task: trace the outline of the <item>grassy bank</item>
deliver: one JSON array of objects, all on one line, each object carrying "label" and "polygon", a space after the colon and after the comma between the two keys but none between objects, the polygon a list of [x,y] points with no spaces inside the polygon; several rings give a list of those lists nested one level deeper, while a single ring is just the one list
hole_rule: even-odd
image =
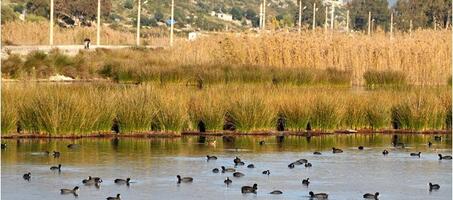
[{"label": "grassy bank", "polygon": [[249,33],[235,34],[221,34],[204,36],[193,42],[179,41],[174,48],[167,50],[148,50],[141,48],[122,50],[98,50],[94,52],[82,52],[73,57],[62,55],[56,51],[48,55],[38,52],[33,53],[25,57],[11,56],[3,62],[2,78],[22,78],[27,79],[34,76],[44,78],[58,73],[76,78],[107,78],[121,82],[145,82],[149,81],[186,83],[201,80],[206,83],[251,82],[268,82],[297,84],[330,84],[353,85],[447,85],[451,77],[451,39],[449,31],[439,31],[419,30],[410,35],[399,33],[392,40],[384,33],[378,33],[368,36],[357,33],[349,35],[343,33],[325,34],[321,32],[285,33],[279,32],[256,34]]},{"label": "grassy bank", "polygon": [[22,133],[47,133],[53,135],[86,135],[98,132],[110,132],[113,124],[119,125],[120,134],[124,134],[143,131],[185,131],[196,130],[199,120],[205,121],[208,130],[222,130],[226,119],[235,124],[237,131],[246,131],[275,130],[278,117],[284,117],[287,130],[304,130],[309,121],[315,130],[362,129],[390,129],[394,128],[414,130],[442,130],[451,128],[451,92],[451,88],[437,88],[364,91],[358,92],[345,88],[280,86],[248,84],[221,84],[210,86],[200,90],[195,87],[178,85],[114,85],[110,84],[88,85],[63,85],[5,84],[2,90],[2,135],[15,134],[18,126]]}]

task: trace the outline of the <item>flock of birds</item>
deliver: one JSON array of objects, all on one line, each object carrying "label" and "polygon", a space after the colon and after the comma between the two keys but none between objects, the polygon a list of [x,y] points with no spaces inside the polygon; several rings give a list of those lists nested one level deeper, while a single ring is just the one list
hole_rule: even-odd
[{"label": "flock of birds", "polygon": [[[235,168],[228,168],[224,166],[212,169],[212,173],[232,173],[232,177],[243,177],[245,174],[236,170],[236,167],[241,166],[245,166],[245,162],[238,157],[235,157],[233,163]],[[82,180],[82,184],[88,186],[96,186],[98,189],[103,181],[100,177],[93,177],[89,176],[88,178]],[[300,159],[288,164],[288,168],[292,169],[299,165],[307,167],[312,167],[312,164],[306,159]],[[256,183],[251,186],[242,186],[240,192],[244,194],[251,193],[257,194],[258,186]],[[64,188],[59,190],[61,194],[71,194],[78,197],[79,186],[76,186],[72,189]],[[315,193],[311,191],[307,194],[309,194],[310,199],[328,199],[329,195],[326,193]],[[195,179],[191,177],[183,177],[177,174],[177,184],[186,183],[192,183]],[[377,200],[379,196],[379,192],[367,193],[363,195],[363,199],[372,199]],[[128,179],[115,179],[113,183],[129,186],[131,179],[127,178]],[[399,143],[396,134],[392,141],[393,146],[401,148],[405,147],[404,143]],[[428,183],[429,191],[441,189],[439,184],[435,184],[431,183]],[[60,157],[60,152],[54,151],[51,154],[48,150],[42,153],[43,154],[51,155],[56,158]],[[51,166],[49,170],[61,172],[62,168],[61,163],[57,166]],[[440,160],[452,160],[452,156],[438,154]],[[29,181],[32,176],[31,172],[23,173],[23,179]],[[343,153],[343,150],[338,148],[333,147],[331,152],[335,154]],[[121,195],[117,194],[116,196],[105,198],[108,200],[121,200]],[[228,176],[223,182],[228,186],[234,182]],[[310,183],[310,178],[302,179],[302,184],[308,187]],[[217,156],[207,155],[207,161],[217,160]],[[269,193],[277,195],[284,193],[280,190],[275,190]],[[417,157],[421,157],[421,152],[414,153],[410,153],[410,156]],[[79,144],[69,144],[67,148],[77,148]],[[264,175],[269,175],[271,174],[270,170],[265,170],[261,172]],[[246,168],[255,168],[255,164],[248,164]],[[390,152],[386,149],[382,153],[385,157]],[[322,152],[314,152],[313,155],[322,155]],[[440,136],[436,136],[434,140],[441,140]],[[265,141],[260,141],[259,144],[264,145]],[[2,149],[6,148],[6,144],[2,144]],[[359,146],[358,149],[363,150],[364,146]],[[432,143],[430,141],[427,146],[431,147]]]}]

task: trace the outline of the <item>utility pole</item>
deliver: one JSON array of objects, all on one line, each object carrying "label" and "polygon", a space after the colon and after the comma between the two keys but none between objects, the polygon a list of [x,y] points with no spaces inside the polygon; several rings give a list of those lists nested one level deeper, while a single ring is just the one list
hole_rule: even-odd
[{"label": "utility pole", "polygon": [[393,12],[392,10],[391,17],[390,32],[390,36],[392,40],[393,38],[393,19],[394,17]]},{"label": "utility pole", "polygon": [[263,27],[262,25],[263,29],[264,30],[265,30],[266,22],[266,0],[263,0]]},{"label": "utility pole", "polygon": [[434,15],[433,18],[434,30],[437,30],[437,25],[436,18]]},{"label": "utility pole", "polygon": [[412,20],[410,20],[410,25],[409,30],[410,36],[412,36],[412,32],[413,26]]},{"label": "utility pole", "polygon": [[349,10],[347,10],[347,14],[346,25],[346,32],[349,33],[349,23],[350,19],[349,14]]},{"label": "utility pole", "polygon": [[325,9],[325,22],[324,27],[325,31],[327,31],[328,21],[328,6],[326,6]]},{"label": "utility pole", "polygon": [[372,34],[371,33],[371,12],[367,13],[369,14],[368,17],[368,35]]},{"label": "utility pole", "polygon": [[302,12],[302,0],[299,0],[299,8],[298,23],[298,31],[299,33],[301,32],[301,28]]},{"label": "utility pole", "polygon": [[97,28],[96,26],[97,30],[96,41],[96,45],[99,46],[100,44],[100,36],[101,22],[100,24],[101,16],[101,0],[98,0],[97,9]]},{"label": "utility pole", "polygon": [[260,6],[260,11],[259,18],[260,16],[259,21],[259,28],[262,29],[263,23],[263,3],[261,3]]},{"label": "utility pole", "polygon": [[138,0],[138,5],[137,20],[137,25],[136,40],[136,45],[139,46],[140,44],[140,28],[141,24],[140,26],[141,20],[141,0]]},{"label": "utility pole", "polygon": [[313,32],[314,31],[316,27],[316,21],[315,23],[316,19],[316,3],[314,3],[313,6],[313,18],[312,21],[313,19],[312,27]]},{"label": "utility pole", "polygon": [[335,14],[334,15],[335,9],[335,5],[333,2],[332,4],[331,19],[331,27],[332,31],[334,28]]},{"label": "utility pole", "polygon": [[174,46],[173,45],[173,41],[174,27],[174,0],[172,0],[171,7],[171,23],[170,38],[170,47]]},{"label": "utility pole", "polygon": [[51,0],[50,5],[50,19],[49,30],[50,34],[49,43],[50,46],[53,46],[53,36],[54,32],[53,34],[54,18],[54,0]]}]

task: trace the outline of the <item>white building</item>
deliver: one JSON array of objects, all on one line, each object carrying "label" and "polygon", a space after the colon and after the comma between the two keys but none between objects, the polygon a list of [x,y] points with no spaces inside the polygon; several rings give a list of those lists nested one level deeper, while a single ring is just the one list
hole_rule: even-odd
[{"label": "white building", "polygon": [[220,19],[226,21],[233,21],[233,16],[230,14],[220,13],[216,13],[216,16]]}]

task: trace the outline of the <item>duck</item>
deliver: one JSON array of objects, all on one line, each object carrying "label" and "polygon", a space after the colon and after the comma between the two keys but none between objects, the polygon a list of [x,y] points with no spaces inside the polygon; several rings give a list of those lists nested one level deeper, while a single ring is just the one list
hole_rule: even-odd
[{"label": "duck", "polygon": [[308,163],[308,160],[306,159],[300,159],[294,162],[295,165],[301,165],[305,163]]},{"label": "duck", "polygon": [[119,194],[117,194],[116,197],[108,197],[105,199],[110,200],[121,200],[121,195]]},{"label": "duck", "polygon": [[189,183],[193,182],[193,178],[191,177],[183,177],[183,178],[179,175],[177,175],[178,183],[178,184],[182,182],[185,183]]},{"label": "duck", "polygon": [[324,193],[317,193],[315,194],[314,192],[310,191],[309,194],[311,198],[322,199],[328,199],[328,194]]},{"label": "duck", "polygon": [[242,186],[241,189],[241,193],[254,193],[256,194],[257,189],[257,185],[256,183],[252,186]]},{"label": "duck", "polygon": [[233,168],[226,168],[223,166],[221,166],[222,172],[222,173],[229,172],[234,172],[237,171]]},{"label": "duck", "polygon": [[129,178],[125,179],[116,179],[115,178],[114,183],[119,184],[129,184],[131,179]]},{"label": "duck", "polygon": [[211,170],[213,171],[211,172],[215,173],[219,173],[220,170],[217,168],[215,168]]},{"label": "duck", "polygon": [[335,148],[334,146],[332,149],[333,154],[334,153],[343,153],[343,150]]},{"label": "duck", "polygon": [[266,170],[261,173],[265,175],[270,175],[270,170]]},{"label": "duck", "polygon": [[261,141],[260,140],[259,145],[264,145],[265,143],[265,141]]},{"label": "duck", "polygon": [[59,158],[60,156],[60,152],[54,151],[53,150],[53,154],[52,154],[54,158]]},{"label": "duck", "polygon": [[442,139],[442,137],[440,136],[434,136],[434,140],[437,141],[441,141]]},{"label": "duck", "polygon": [[99,177],[93,177],[93,180],[97,183],[102,183],[103,182],[101,178]]},{"label": "duck", "polygon": [[272,194],[278,195],[283,194],[283,192],[279,190],[275,190],[269,193]]},{"label": "duck", "polygon": [[60,189],[61,194],[73,194],[77,196],[77,191],[78,193],[79,188],[80,187],[76,186],[72,189]]},{"label": "duck", "polygon": [[30,181],[31,176],[31,172],[29,172],[25,174],[24,173],[23,178],[25,180]]},{"label": "duck", "polygon": [[5,143],[1,143],[1,149],[5,149],[7,146]]},{"label": "duck", "polygon": [[312,167],[312,164],[310,163],[305,163],[305,167]]},{"label": "duck", "polygon": [[233,160],[235,164],[237,164],[241,162],[241,159],[238,157],[237,157]]},{"label": "duck", "polygon": [[359,150],[363,150],[365,148],[363,146],[359,146],[358,148]]},{"label": "duck", "polygon": [[57,165],[59,166],[52,166],[51,165],[50,170],[57,170],[61,171],[61,164]]},{"label": "duck", "polygon": [[93,180],[91,176],[90,175],[87,179],[83,179],[82,182],[82,183],[86,185],[93,184],[95,183],[94,178]]},{"label": "duck", "polygon": [[211,156],[207,155],[207,161],[212,160],[217,160],[217,157],[215,156]]},{"label": "duck", "polygon": [[74,149],[72,148],[76,148],[80,145],[76,144],[70,144],[66,146],[68,147],[66,148]]},{"label": "duck", "polygon": [[250,164],[246,166],[248,167],[246,168],[255,168],[254,164]]},{"label": "duck", "polygon": [[438,184],[432,184],[430,181],[429,183],[429,190],[431,191],[432,190],[436,190],[440,189],[440,185]]},{"label": "duck", "polygon": [[389,154],[388,150],[385,150],[381,153],[384,155],[385,155]]},{"label": "duck", "polygon": [[439,160],[452,160],[452,156],[442,156],[442,154],[438,154],[439,158]]},{"label": "duck", "polygon": [[371,199],[378,200],[379,192],[374,193],[376,194],[367,193],[363,195],[363,198],[367,199]]},{"label": "duck", "polygon": [[246,164],[242,161],[241,162],[235,163],[235,167],[238,166],[242,166]]},{"label": "duck", "polygon": [[416,156],[420,157],[421,153],[422,152],[417,152],[419,153],[410,153],[410,156]]},{"label": "duck", "polygon": [[294,163],[290,163],[288,166],[288,168],[292,169],[293,167],[294,169],[295,165]]},{"label": "duck", "polygon": [[320,152],[315,151],[313,154],[316,155],[322,155],[322,153]]},{"label": "duck", "polygon": [[224,181],[225,184],[228,185],[232,183],[232,182],[231,178],[230,180],[228,176]]},{"label": "duck", "polygon": [[246,175],[240,172],[234,172],[233,175],[235,177],[241,177]]},{"label": "duck", "polygon": [[302,184],[308,186],[310,182],[309,183],[309,178],[304,179],[302,180]]}]

